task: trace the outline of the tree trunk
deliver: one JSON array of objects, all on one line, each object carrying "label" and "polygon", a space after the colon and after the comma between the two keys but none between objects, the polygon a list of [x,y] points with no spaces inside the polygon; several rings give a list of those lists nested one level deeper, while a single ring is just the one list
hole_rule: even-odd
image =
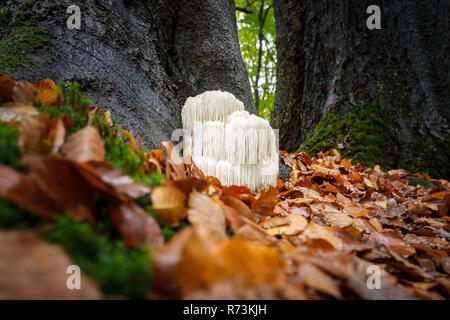
[{"label": "tree trunk", "polygon": [[376,2],[381,10],[381,30],[368,30],[366,20],[370,15],[366,13],[367,8],[374,3],[368,0],[319,1],[313,0],[275,0],[274,4],[277,32],[277,83],[275,107],[272,117],[273,126],[280,129],[280,146],[291,151],[296,150],[319,121],[326,110],[332,110],[341,114],[348,112],[346,107],[376,100],[388,114],[391,129],[398,137],[400,148],[392,165],[409,166],[404,161],[404,152],[413,152],[417,157],[428,156],[415,153],[420,141],[425,141],[425,145],[445,146],[448,150],[436,150],[438,155],[429,153],[429,157],[443,156],[448,159],[450,109],[448,105],[450,84],[448,43],[450,43],[450,32],[448,16],[450,9],[450,2],[446,0],[422,1],[399,1],[383,0]]},{"label": "tree trunk", "polygon": [[[48,77],[57,80],[77,80],[93,103],[101,108],[110,109],[124,127],[135,135],[142,133],[147,147],[160,147],[161,140],[169,140],[174,129],[181,128],[180,110],[186,98],[210,90],[227,90],[244,102],[247,109],[255,113],[250,84],[240,51],[233,0],[104,0],[77,2],[81,10],[81,30],[69,30],[65,24],[70,15],[65,11],[74,1],[66,0],[54,1],[42,0],[34,2],[33,11],[42,27],[48,28],[48,43],[31,57],[34,63],[32,70],[20,69],[11,74],[14,78],[32,81]],[[6,5],[17,6],[17,1],[6,1]]]}]

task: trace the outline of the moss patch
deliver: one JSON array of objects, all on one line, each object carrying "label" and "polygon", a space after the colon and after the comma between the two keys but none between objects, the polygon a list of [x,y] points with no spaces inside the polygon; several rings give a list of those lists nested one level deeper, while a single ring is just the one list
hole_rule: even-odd
[{"label": "moss patch", "polygon": [[304,142],[299,149],[311,154],[336,148],[340,142],[347,145],[341,152],[344,157],[352,158],[354,161],[359,162],[364,165],[372,167],[378,164],[385,169],[390,166],[392,156],[396,151],[396,138],[388,131],[388,115],[377,103],[373,102],[363,105],[348,107],[348,115],[343,117],[330,111],[326,112],[320,121],[316,126],[313,132]]},{"label": "moss patch", "polygon": [[46,38],[46,33],[44,29],[40,28],[32,17],[31,6],[32,8],[32,1],[24,1],[21,7],[15,11],[7,7],[2,8],[0,12],[0,71],[5,72],[11,72],[20,67],[28,68],[31,67],[31,61],[28,55],[33,52],[43,44]]},{"label": "moss patch", "polygon": [[450,138],[446,137],[444,141],[438,140],[432,141],[418,140],[410,144],[401,144],[395,131],[396,125],[377,102],[367,102],[363,105],[352,106],[347,108],[348,114],[344,116],[328,111],[323,116],[312,132],[302,144],[298,151],[304,151],[312,155],[320,151],[326,151],[336,147],[340,144],[344,144],[344,149],[340,150],[343,156],[368,167],[372,167],[378,164],[385,170],[397,168],[403,168],[411,172],[427,172],[432,178],[448,178],[450,174],[447,163],[450,152]]}]

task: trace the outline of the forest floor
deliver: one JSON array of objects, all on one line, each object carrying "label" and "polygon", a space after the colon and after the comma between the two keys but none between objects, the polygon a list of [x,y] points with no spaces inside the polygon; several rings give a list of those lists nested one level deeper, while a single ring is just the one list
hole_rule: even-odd
[{"label": "forest floor", "polygon": [[[18,82],[0,73],[0,240],[0,256],[9,256],[0,266],[0,297],[5,298],[103,298],[108,297],[170,299],[448,299],[450,295],[450,216],[450,185],[448,181],[432,179],[426,174],[413,174],[401,169],[384,172],[377,166],[369,168],[344,158],[334,149],[311,157],[304,152],[292,154],[282,151],[284,163],[292,169],[289,181],[278,180],[278,185],[255,194],[243,186],[224,186],[214,177],[204,175],[196,166],[183,164],[170,142],[163,142],[164,149],[147,151],[126,131],[122,129],[109,111],[100,110],[81,94],[76,84],[55,83],[47,78],[36,83]],[[83,290],[60,290],[67,266],[78,265],[83,275]],[[427,183],[411,185],[412,177]],[[38,276],[48,281],[35,281]]]}]

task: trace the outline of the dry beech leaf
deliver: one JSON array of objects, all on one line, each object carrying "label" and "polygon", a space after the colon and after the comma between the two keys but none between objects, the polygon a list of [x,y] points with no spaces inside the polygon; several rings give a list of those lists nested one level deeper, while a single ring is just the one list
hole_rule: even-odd
[{"label": "dry beech leaf", "polygon": [[1,197],[10,201],[19,207],[32,213],[48,218],[60,213],[64,210],[62,205],[47,195],[46,193],[33,178],[8,167],[0,165],[0,197]]},{"label": "dry beech leaf", "polygon": [[141,245],[151,244],[153,246],[157,246],[162,245],[164,240],[159,226],[155,220],[150,216],[140,207],[131,202],[129,203],[124,203],[118,207],[111,207],[108,211],[112,221],[127,245],[131,247],[135,247]]},{"label": "dry beech leaf", "polygon": [[278,197],[279,193],[277,189],[272,186],[268,186],[270,187],[266,190],[262,190],[259,197],[256,200],[253,206],[252,207],[252,211],[255,213],[265,216],[269,216],[274,215],[273,211],[275,206],[278,202]]},{"label": "dry beech leaf", "polygon": [[166,162],[168,167],[169,165],[172,169],[172,172],[171,170],[166,168],[166,176],[168,171],[171,172],[171,176],[167,176],[168,180],[169,178],[176,179],[182,179],[186,178],[185,166],[182,160],[173,147],[172,143],[167,141],[163,141],[162,144],[166,151]]},{"label": "dry beech leaf", "polygon": [[186,201],[187,197],[184,193],[175,187],[170,185],[165,185],[154,188],[150,196],[152,203],[152,207],[163,223],[173,226],[177,226],[181,220],[185,219],[187,215],[186,205]]},{"label": "dry beech leaf", "polygon": [[382,232],[374,232],[373,234],[376,238],[378,242],[386,246],[390,249],[394,251],[404,257],[408,257],[416,252],[414,248],[406,244],[403,240],[400,235],[393,231],[386,231]]},{"label": "dry beech leaf", "polygon": [[17,82],[13,89],[13,97],[12,97],[14,102],[26,105],[33,106],[35,101],[36,91],[33,85],[33,84],[30,83],[26,81],[19,81],[21,82]]},{"label": "dry beech leaf", "polygon": [[172,185],[183,192],[188,196],[192,191],[194,189],[198,190],[199,191],[204,191],[209,185],[207,181],[200,179],[196,177],[185,177],[187,178],[168,181],[167,182],[168,185]]},{"label": "dry beech leaf", "polygon": [[222,206],[218,203],[214,201],[210,197],[206,195],[201,193],[194,189],[190,194],[188,202],[189,209],[188,210],[188,220],[194,227],[199,225],[213,230],[223,237],[226,237],[226,232],[225,219],[224,212]]},{"label": "dry beech leaf", "polygon": [[58,153],[62,146],[64,145],[66,133],[66,129],[62,117],[58,118],[57,122],[53,139],[52,148],[52,153]]},{"label": "dry beech leaf", "polygon": [[105,150],[104,143],[97,129],[91,125],[87,125],[86,127],[76,132],[68,137],[66,142],[62,148],[62,153],[66,158],[77,161],[81,162],[94,161],[103,161],[105,157]]},{"label": "dry beech leaf", "polygon": [[44,154],[47,149],[46,145],[44,144],[44,140],[46,137],[47,126],[45,120],[41,114],[34,114],[26,117],[22,123],[19,130],[19,142],[18,140],[19,147],[23,156],[32,155],[37,155]]},{"label": "dry beech leaf", "polygon": [[3,73],[0,72],[0,101],[7,102],[12,101],[13,97],[13,89],[16,83],[16,82],[7,75]]},{"label": "dry beech leaf", "polygon": [[308,263],[300,264],[299,270],[299,274],[303,280],[308,286],[332,296],[338,299],[342,298],[342,296],[338,286],[332,278],[312,264]]},{"label": "dry beech leaf", "polygon": [[244,282],[243,286],[255,286],[263,284],[269,284],[272,286],[279,286],[286,280],[282,271],[283,262],[277,249],[261,245],[248,240],[242,237],[238,236],[230,239],[222,243],[218,249],[205,261],[206,267],[204,278],[206,283],[209,284],[230,280],[234,278],[239,278]]},{"label": "dry beech leaf", "polygon": [[55,155],[45,155],[41,156],[30,156],[24,157],[22,161],[29,166],[33,178],[46,195],[54,200],[56,204],[67,209],[74,220],[83,220],[95,222],[95,191],[87,180],[81,175],[77,169],[77,165],[71,161]]},{"label": "dry beech leaf", "polygon": [[68,290],[66,284],[68,275],[66,273],[67,268],[74,264],[65,251],[59,246],[42,240],[37,234],[27,231],[9,231],[1,230],[0,235],[0,299],[5,300],[26,299],[24,300],[59,299],[63,300],[72,299],[101,299],[102,296],[95,284],[81,272],[81,286],[79,290]]},{"label": "dry beech leaf", "polygon": [[352,224],[353,222],[352,218],[340,212],[326,212],[324,216],[325,221],[330,225],[337,228],[343,228],[348,226]]},{"label": "dry beech leaf", "polygon": [[337,250],[341,250],[343,245],[342,240],[337,236],[335,231],[331,228],[326,226],[322,226],[315,223],[314,220],[311,220],[301,236],[307,239],[322,239],[328,242]]},{"label": "dry beech leaf", "polygon": [[368,215],[369,211],[368,209],[357,207],[345,207],[342,212],[353,217],[364,217]]},{"label": "dry beech leaf", "polygon": [[109,163],[103,162],[91,161],[86,163],[77,163],[77,168],[82,175],[88,180],[92,187],[112,197],[125,201],[126,199],[120,196],[123,194],[131,198],[136,199],[150,193],[151,189],[147,185],[135,182],[132,178],[125,174],[120,170],[113,167]]},{"label": "dry beech leaf", "polygon": [[296,235],[300,233],[305,229],[308,224],[308,223],[307,219],[300,215],[294,214],[290,214],[286,217],[290,223],[286,226],[281,226],[267,230],[267,234],[268,233],[272,235],[278,235],[276,234],[291,236]]}]

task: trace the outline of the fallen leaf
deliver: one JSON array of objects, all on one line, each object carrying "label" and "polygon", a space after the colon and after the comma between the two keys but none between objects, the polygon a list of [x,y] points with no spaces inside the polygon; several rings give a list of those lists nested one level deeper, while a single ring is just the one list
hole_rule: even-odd
[{"label": "fallen leaf", "polygon": [[344,213],[353,217],[364,217],[368,215],[369,211],[367,209],[359,207],[345,207],[343,210]]},{"label": "fallen leaf", "polygon": [[312,264],[308,263],[302,263],[299,268],[299,274],[304,282],[310,287],[339,299],[343,298],[342,297],[341,293],[338,286],[334,280],[329,276],[316,267]]},{"label": "fallen leaf", "polygon": [[88,124],[87,126],[71,135],[67,139],[66,143],[62,146],[62,153],[66,158],[80,162],[95,161],[103,161],[105,157],[105,150],[104,143],[97,129],[91,125]]},{"label": "fallen leaf", "polygon": [[273,215],[273,210],[275,206],[278,202],[278,197],[279,193],[277,189],[273,186],[269,186],[267,190],[262,190],[259,197],[256,200],[253,206],[252,205],[252,210],[253,212],[264,216]]},{"label": "fallen leaf", "polygon": [[152,202],[152,208],[160,218],[163,223],[173,226],[177,226],[181,220],[185,219],[187,215],[186,205],[186,201],[187,197],[184,193],[175,187],[170,185],[163,185],[155,188],[152,192],[150,197]]},{"label": "fallen leaf", "polygon": [[0,100],[4,102],[7,102],[12,101],[13,97],[13,89],[16,83],[9,76],[5,74],[0,72]]},{"label": "fallen leaf", "polygon": [[204,227],[208,228],[216,232],[221,236],[226,237],[225,217],[222,206],[213,200],[208,196],[199,192],[194,189],[189,196],[188,204],[189,208],[188,211],[188,220],[194,227],[200,225]]},{"label": "fallen leaf", "polygon": [[50,197],[46,193],[33,178],[8,167],[0,165],[0,195],[1,197],[10,201],[21,208],[32,213],[49,218],[64,211],[62,204],[56,202]]},{"label": "fallen leaf", "polygon": [[80,277],[80,289],[74,290],[68,290],[65,284],[69,282],[67,270],[74,271],[68,267],[75,265],[60,246],[46,242],[40,238],[37,234],[27,231],[11,231],[1,230],[0,235],[0,299],[5,300],[50,300],[85,299],[90,300],[103,298],[95,284],[81,272]]},{"label": "fallen leaf", "polygon": [[24,105],[33,106],[35,101],[36,91],[33,85],[33,84],[30,83],[26,81],[19,81],[21,82],[17,82],[13,89],[13,94],[12,98],[15,103],[24,104]]},{"label": "fallen leaf", "polygon": [[129,203],[124,203],[118,207],[110,207],[108,211],[112,221],[127,245],[131,247],[134,247],[142,245],[150,244],[155,247],[163,244],[164,240],[159,226],[155,220],[150,216],[140,207],[131,202]]},{"label": "fallen leaf", "polygon": [[[168,141],[161,142],[164,147],[166,151],[166,160],[167,166],[169,166],[172,168],[173,172],[171,172],[171,176],[166,178],[178,179],[182,179],[186,177],[185,167],[183,162],[182,160],[173,147],[172,143]],[[166,169],[166,173],[167,175],[167,171],[171,171]]]},{"label": "fallen leaf", "polygon": [[41,114],[33,114],[26,117],[20,127],[19,132],[19,142],[18,140],[19,147],[23,156],[32,155],[38,155],[46,153],[47,147],[44,143],[45,137],[46,139],[47,127],[46,122]]}]

